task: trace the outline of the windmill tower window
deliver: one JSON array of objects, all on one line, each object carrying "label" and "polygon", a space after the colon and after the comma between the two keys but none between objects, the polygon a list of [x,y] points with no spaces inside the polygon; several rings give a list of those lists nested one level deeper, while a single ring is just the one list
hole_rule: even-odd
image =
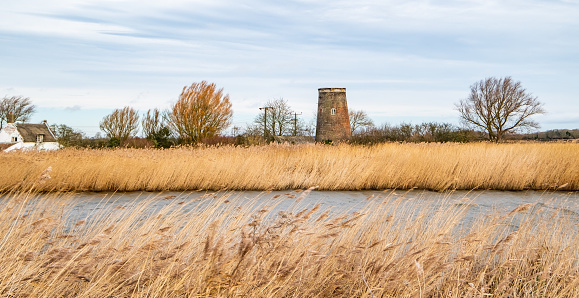
[{"label": "windmill tower window", "polygon": [[336,115],[336,108],[332,108],[331,111],[331,115]]}]

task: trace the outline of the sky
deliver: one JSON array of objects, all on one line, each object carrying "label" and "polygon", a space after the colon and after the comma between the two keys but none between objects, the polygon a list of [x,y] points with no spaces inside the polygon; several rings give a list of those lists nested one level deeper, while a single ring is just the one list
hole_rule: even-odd
[{"label": "sky", "polygon": [[420,123],[433,121],[460,124],[455,103],[467,97],[472,84],[485,78],[511,76],[542,102],[547,113],[533,118],[541,124],[541,130],[579,128],[579,0],[460,0],[439,1],[417,0],[346,1],[338,0],[233,1],[229,0],[158,1],[142,0],[21,0],[4,2],[0,10],[0,96],[28,96],[38,108],[30,122],[46,120],[50,123],[66,124],[93,136],[98,130],[99,121],[114,109],[130,106],[143,113],[152,108],[168,109],[176,100],[184,87],[203,80],[214,83],[229,94],[234,114],[232,126],[244,127],[253,121],[267,100],[282,98],[307,121],[314,118],[319,88],[333,87],[346,88],[349,109],[365,110],[376,124]]}]

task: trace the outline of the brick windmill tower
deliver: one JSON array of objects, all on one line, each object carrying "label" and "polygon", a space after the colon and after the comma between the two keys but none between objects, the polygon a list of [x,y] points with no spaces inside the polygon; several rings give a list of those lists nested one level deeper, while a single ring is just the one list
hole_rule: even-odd
[{"label": "brick windmill tower", "polygon": [[319,95],[318,100],[317,125],[316,130],[316,136],[315,140],[318,142],[331,141],[341,141],[348,140],[351,136],[349,117],[346,96],[346,88],[319,88],[318,91]]}]

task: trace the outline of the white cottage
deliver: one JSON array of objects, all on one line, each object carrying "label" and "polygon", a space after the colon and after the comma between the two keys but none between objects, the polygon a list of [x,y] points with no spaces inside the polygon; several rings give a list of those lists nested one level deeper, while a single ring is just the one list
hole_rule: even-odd
[{"label": "white cottage", "polygon": [[15,123],[9,119],[8,123],[0,131],[0,150],[6,152],[14,150],[56,150],[60,149],[60,146],[51,130],[46,122],[39,124],[33,124]]}]

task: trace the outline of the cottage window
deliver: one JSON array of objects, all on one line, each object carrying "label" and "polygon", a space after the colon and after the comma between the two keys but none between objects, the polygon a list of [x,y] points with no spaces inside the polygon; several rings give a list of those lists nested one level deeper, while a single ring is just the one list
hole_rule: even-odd
[{"label": "cottage window", "polygon": [[331,115],[336,115],[336,108],[332,108],[331,111]]},{"label": "cottage window", "polygon": [[44,138],[44,135],[42,134],[37,134],[37,143],[42,143]]},{"label": "cottage window", "polygon": [[16,137],[12,137],[12,142],[17,142],[18,140],[18,138]]}]

